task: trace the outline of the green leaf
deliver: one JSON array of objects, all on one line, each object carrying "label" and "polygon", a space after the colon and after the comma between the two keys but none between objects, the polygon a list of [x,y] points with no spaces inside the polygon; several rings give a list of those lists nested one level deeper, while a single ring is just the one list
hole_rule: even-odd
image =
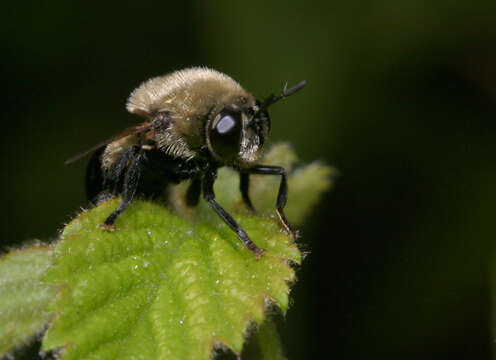
[{"label": "green leaf", "polygon": [[[289,305],[289,284],[294,281],[295,275],[290,263],[300,263],[301,255],[297,247],[281,229],[278,219],[248,215],[241,203],[236,175],[226,169],[220,173],[215,187],[218,200],[235,218],[259,247],[266,250],[259,260],[246,249],[236,236],[203,201],[196,210],[186,208],[182,202],[186,185],[182,184],[171,191],[172,206],[179,217],[161,205],[135,200],[128,210],[116,221],[116,232],[103,232],[99,226],[118,204],[119,200],[110,201],[82,214],[66,226],[54,253],[55,262],[45,276],[46,283],[62,285],[62,290],[49,308],[55,317],[43,341],[44,350],[62,346],[65,359],[210,359],[214,346],[224,346],[241,353],[248,325],[252,322],[260,324],[265,320],[264,310],[268,303],[273,303],[285,312]],[[277,193],[279,181],[276,176],[276,184],[252,181],[253,201],[262,213],[268,210],[269,205],[263,205],[264,197]],[[319,187],[297,185],[298,191],[306,193],[310,198],[330,185],[329,172],[319,168],[312,169],[324,185]],[[311,205],[311,200],[295,206],[294,216],[300,221]],[[299,182],[291,176],[290,184]],[[276,198],[270,207],[272,212]]]},{"label": "green leaf", "polygon": [[55,266],[48,271],[46,280],[52,283],[60,283],[66,286],[50,309],[58,314],[43,343],[46,349],[68,344],[65,359],[113,358],[130,357],[149,359],[208,359],[214,343],[218,341],[240,353],[243,343],[243,333],[251,319],[259,323],[264,319],[265,298],[270,298],[285,311],[288,306],[288,281],[294,280],[294,272],[286,261],[300,262],[299,251],[280,230],[273,220],[253,218],[237,218],[240,224],[266,252],[259,261],[241,243],[230,229],[220,222],[216,224],[199,223],[194,225],[173,215],[162,206],[137,200],[122,216],[114,233],[104,232],[98,227],[119,202],[110,201],[77,218],[66,227],[55,251]]},{"label": "green leaf", "polygon": [[50,318],[45,308],[56,292],[55,287],[40,283],[40,278],[51,262],[52,251],[50,247],[37,245],[29,249],[13,251],[0,259],[0,357],[14,347],[27,342],[34,333],[42,329],[48,322]]}]

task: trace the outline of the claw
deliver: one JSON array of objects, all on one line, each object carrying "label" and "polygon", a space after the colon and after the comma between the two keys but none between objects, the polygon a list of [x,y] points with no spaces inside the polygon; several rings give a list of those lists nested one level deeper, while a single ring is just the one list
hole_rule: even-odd
[{"label": "claw", "polygon": [[100,227],[102,230],[111,232],[115,231],[115,225],[101,224]]},{"label": "claw", "polygon": [[257,259],[260,259],[261,255],[264,253],[264,250],[258,247],[256,247],[251,249],[250,249],[254,254]]}]

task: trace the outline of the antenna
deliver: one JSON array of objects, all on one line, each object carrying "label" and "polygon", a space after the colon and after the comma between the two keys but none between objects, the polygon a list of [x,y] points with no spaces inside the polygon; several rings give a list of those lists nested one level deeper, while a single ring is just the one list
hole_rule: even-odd
[{"label": "antenna", "polygon": [[304,80],[299,83],[291,88],[287,89],[287,83],[284,88],[284,89],[280,94],[276,95],[272,94],[265,100],[264,101],[259,111],[262,110],[266,109],[266,108],[282,99],[292,95],[303,88],[306,84],[306,80]]}]

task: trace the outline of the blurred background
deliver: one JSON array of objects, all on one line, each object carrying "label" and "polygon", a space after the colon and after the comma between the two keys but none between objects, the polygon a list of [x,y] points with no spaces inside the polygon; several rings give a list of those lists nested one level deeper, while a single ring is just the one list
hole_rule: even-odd
[{"label": "blurred background", "polygon": [[[306,78],[308,85],[301,93],[271,108],[273,141],[291,141],[303,161],[322,160],[338,168],[342,175],[302,230],[304,247],[311,250],[298,274],[293,306],[279,325],[288,359],[445,359],[488,359],[491,355],[489,266],[494,238],[494,208],[496,201],[496,121],[496,1],[407,0],[355,1],[194,1],[75,2],[54,0],[44,1],[2,2],[1,108],[0,247],[5,250],[31,239],[50,239],[86,203],[83,182],[87,159],[65,167],[63,161],[140,120],[125,112],[124,103],[130,91],[147,78],[192,65],[205,65],[227,73],[260,98]],[[24,358],[36,358],[34,348]]]}]

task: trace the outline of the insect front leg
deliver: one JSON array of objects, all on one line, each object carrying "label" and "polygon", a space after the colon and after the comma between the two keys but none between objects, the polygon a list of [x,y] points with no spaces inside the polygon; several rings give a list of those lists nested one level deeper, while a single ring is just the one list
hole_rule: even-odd
[{"label": "insect front leg", "polygon": [[118,208],[109,215],[102,226],[103,229],[114,231],[114,224],[119,215],[123,213],[131,203],[138,187],[140,176],[140,168],[144,153],[136,147],[131,155],[129,153],[130,163],[125,172],[122,193],[122,201]]},{"label": "insect front leg", "polygon": [[240,190],[244,202],[248,208],[252,213],[256,214],[256,211],[253,205],[249,196],[249,178],[250,174],[245,172],[240,172]]},{"label": "insect front leg", "polygon": [[251,174],[272,175],[281,175],[281,180],[280,185],[277,197],[276,208],[277,213],[282,223],[292,238],[296,238],[296,232],[292,228],[287,219],[284,213],[283,209],[287,201],[287,195],[288,191],[287,186],[287,177],[284,168],[277,166],[262,165],[258,165],[253,167],[248,170]]},{"label": "insect front leg", "polygon": [[243,243],[246,247],[254,253],[257,258],[260,257],[263,252],[263,249],[259,248],[249,237],[247,234],[226,210],[221,207],[215,200],[215,196],[213,187],[215,180],[217,176],[217,169],[208,169],[204,175],[202,184],[203,196],[205,201],[207,201],[216,212],[229,226],[233,231],[235,231],[238,237]]}]

